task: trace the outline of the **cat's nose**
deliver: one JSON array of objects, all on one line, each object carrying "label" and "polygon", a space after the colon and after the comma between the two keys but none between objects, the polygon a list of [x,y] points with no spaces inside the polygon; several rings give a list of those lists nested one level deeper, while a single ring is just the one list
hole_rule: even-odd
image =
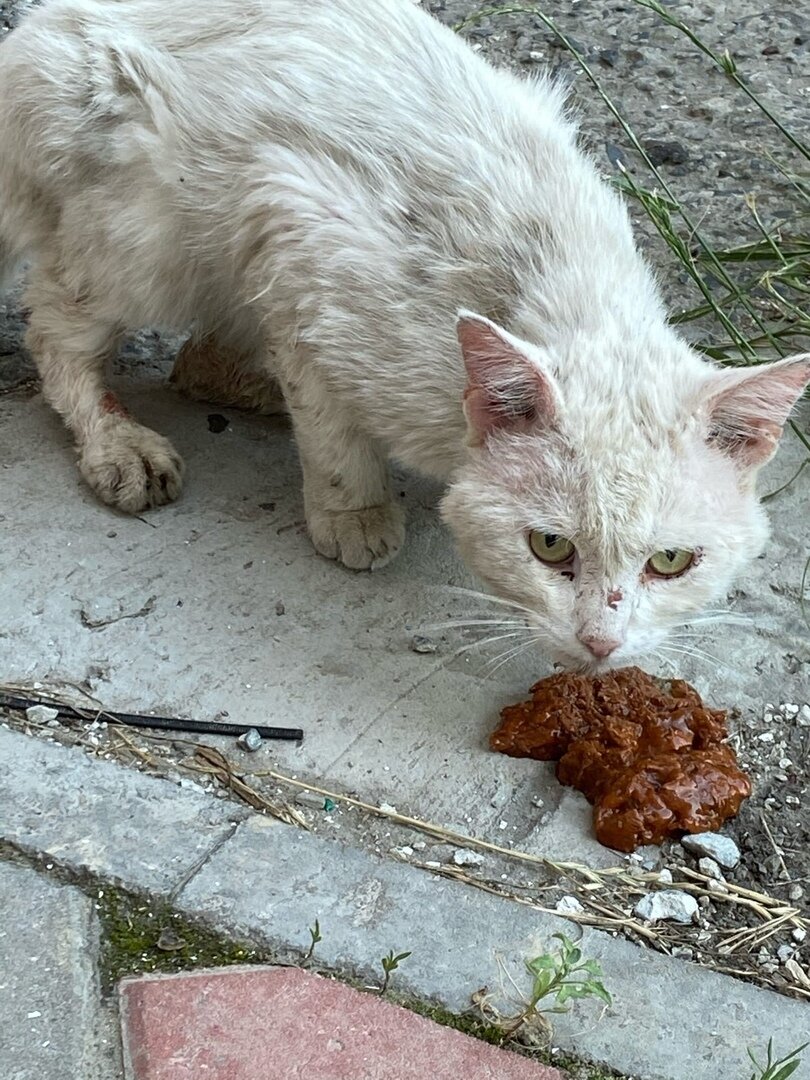
[{"label": "cat's nose", "polygon": [[586,635],[578,637],[582,644],[598,659],[603,659],[607,657],[617,649],[621,645],[621,641],[617,639],[595,637]]}]

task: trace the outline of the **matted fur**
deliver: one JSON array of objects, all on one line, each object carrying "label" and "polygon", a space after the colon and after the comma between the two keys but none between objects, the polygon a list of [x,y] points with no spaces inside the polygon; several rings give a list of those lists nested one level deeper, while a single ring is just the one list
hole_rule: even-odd
[{"label": "matted fur", "polygon": [[[124,332],[147,323],[194,330],[210,365],[196,380],[188,366],[197,344],[183,358],[186,386],[215,386],[211,341],[223,357],[218,380],[236,383],[233,398],[264,400],[250,374],[241,385],[233,357],[245,357],[245,371],[263,370],[281,385],[301,453],[307,521],[316,549],[356,568],[382,566],[398,549],[404,536],[400,510],[389,495],[388,456],[449,483],[443,511],[469,564],[499,595],[524,607],[542,645],[568,664],[596,666],[589,642],[617,644],[611,662],[654,648],[669,628],[721,597],[735,574],[763,548],[767,527],[753,484],[810,372],[807,357],[758,371],[756,385],[713,369],[669,329],[655,282],[635,246],[625,208],[579,147],[559,89],[546,79],[527,82],[494,68],[408,0],[51,0],[0,45],[0,259],[31,258],[29,342],[48,398],[75,433],[82,473],[103,500],[132,512],[167,501],[179,493],[182,465],[169,442],[128,416],[103,387],[103,364]],[[565,575],[535,559],[526,540],[531,529],[563,534],[576,544],[576,561]],[[693,569],[677,580],[656,580],[643,570],[652,552],[673,547],[699,551]]]}]

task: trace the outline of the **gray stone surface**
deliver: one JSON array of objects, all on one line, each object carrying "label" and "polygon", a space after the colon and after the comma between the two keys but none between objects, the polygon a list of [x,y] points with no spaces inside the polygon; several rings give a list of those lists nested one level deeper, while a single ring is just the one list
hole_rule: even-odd
[{"label": "gray stone surface", "polygon": [[0,861],[0,1076],[5,1080],[112,1080],[120,1075],[120,1058],[115,1032],[102,1006],[95,966],[97,930],[92,902],[78,889],[53,883],[29,868]]},{"label": "gray stone surface", "polygon": [[[399,864],[390,863],[265,819],[251,816],[185,887],[177,901],[181,909],[218,927],[276,947],[309,945],[309,929],[318,919],[323,940],[315,947],[319,962],[380,982],[380,958],[391,950],[413,952],[393,977],[396,989],[436,999],[452,1010],[467,1010],[471,995],[483,985],[515,997],[507,975],[527,989],[524,960],[553,948],[552,933],[571,932],[571,923]],[[582,1001],[571,1014],[554,1017],[555,1043],[645,1080],[736,1080],[747,1075],[746,1047],[773,1036],[776,1047],[792,1048],[808,1021],[808,1006],[586,928],[581,943],[583,954],[600,960],[615,1004],[602,1014],[601,1007]],[[794,1074],[795,1080],[810,1080],[807,1063]]]},{"label": "gray stone surface", "polygon": [[159,894],[169,893],[206,854],[231,831],[231,821],[241,816],[238,808],[107,762],[92,759],[82,752],[0,728],[0,828],[2,839],[28,854],[45,857],[75,873],[92,873],[119,884]]}]

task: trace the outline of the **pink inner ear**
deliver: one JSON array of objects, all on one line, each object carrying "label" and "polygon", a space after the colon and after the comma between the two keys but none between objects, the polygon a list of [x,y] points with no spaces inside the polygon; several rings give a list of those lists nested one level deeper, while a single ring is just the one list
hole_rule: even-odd
[{"label": "pink inner ear", "polygon": [[726,386],[711,397],[709,404],[710,440],[747,466],[761,466],[774,454],[788,416],[810,380],[810,355],[777,362],[749,372],[737,372],[719,375],[718,381],[721,387],[725,381]]},{"label": "pink inner ear", "polygon": [[552,422],[556,412],[554,391],[548,378],[524,352],[493,324],[482,318],[470,315],[459,318],[457,329],[468,380],[464,396],[464,409],[475,443],[483,442],[487,435],[497,429],[527,430],[539,423],[548,424]]}]

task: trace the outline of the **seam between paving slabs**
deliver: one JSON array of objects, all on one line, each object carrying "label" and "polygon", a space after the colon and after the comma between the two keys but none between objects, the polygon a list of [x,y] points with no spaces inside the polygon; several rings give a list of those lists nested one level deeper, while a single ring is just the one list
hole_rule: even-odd
[{"label": "seam between paving slabs", "polygon": [[[227,935],[300,955],[310,940],[308,930],[318,918],[323,938],[317,949],[318,962],[333,970],[365,975],[378,972],[380,958],[390,950],[413,952],[397,973],[398,987],[414,996],[432,999],[454,1013],[469,1009],[471,994],[487,983],[494,990],[511,975],[520,987],[525,984],[524,958],[548,950],[553,933],[571,929],[564,920],[373,855],[254,814],[236,813],[211,796],[192,795],[169,782],[107,762],[89,759],[80,751],[0,728],[0,800],[4,839],[16,848],[60,864],[68,873],[89,875],[165,899],[172,892],[179,914]],[[581,1055],[649,1080],[735,1080],[746,1075],[746,1046],[774,1036],[777,1047],[789,1050],[808,1019],[804,1004],[585,928],[581,937],[584,952],[600,961],[616,1004],[602,1013],[593,1003],[580,1002],[575,1012],[556,1021],[555,1042]],[[167,881],[166,869],[178,863],[174,846],[195,848],[193,861]],[[214,835],[202,851],[193,832],[197,820]],[[82,809],[82,786],[91,805],[85,830],[75,816]],[[135,823],[166,826],[147,838]],[[60,844],[57,835],[70,824],[71,843]],[[150,862],[139,846],[144,840],[156,862]],[[86,794],[89,769],[95,790]],[[794,1079],[810,1080],[806,1067]]]}]

